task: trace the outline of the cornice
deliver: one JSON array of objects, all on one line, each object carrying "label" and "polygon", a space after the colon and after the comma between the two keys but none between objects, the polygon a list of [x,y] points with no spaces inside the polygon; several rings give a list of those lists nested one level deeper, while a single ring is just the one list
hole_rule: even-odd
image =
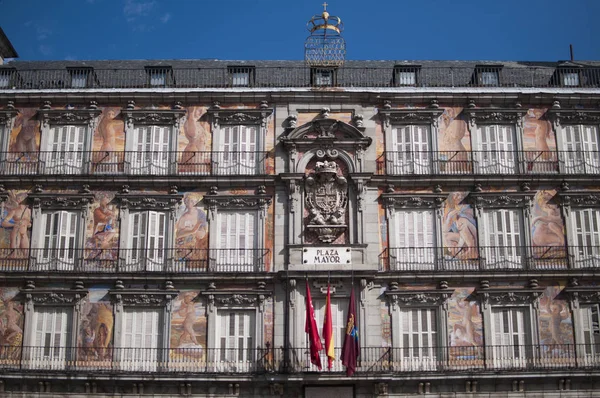
[{"label": "cornice", "polygon": [[264,311],[264,306],[267,299],[273,295],[272,291],[260,289],[254,290],[218,290],[209,288],[209,290],[200,293],[206,300],[209,311],[212,312],[216,308],[227,307],[249,308],[254,307],[258,308],[261,312]]},{"label": "cornice", "polygon": [[147,289],[124,289],[118,288],[109,290],[108,292],[113,302],[117,304],[121,304],[124,306],[138,306],[142,307],[153,306],[162,306],[167,304],[177,297],[179,291],[174,289],[162,290],[155,289],[151,290]]},{"label": "cornice", "polygon": [[522,124],[522,119],[528,111],[526,109],[516,108],[465,108],[463,111],[469,121],[469,125],[482,124]]},{"label": "cornice", "polygon": [[287,127],[284,134],[280,140],[289,153],[301,148],[327,148],[340,147],[351,148],[357,150],[363,150],[372,144],[372,138],[364,135],[364,128],[359,128],[339,120],[328,118],[318,118],[298,127]]},{"label": "cornice", "polygon": [[140,193],[119,193],[115,195],[115,200],[120,208],[124,209],[145,210],[153,210],[157,211],[174,210],[182,200],[183,196],[182,194],[165,194],[151,195]]},{"label": "cornice", "polygon": [[54,209],[62,209],[66,210],[73,209],[81,209],[94,202],[94,195],[91,193],[78,193],[68,194],[46,193],[34,193],[36,192],[28,194],[28,200],[31,201],[34,208]]},{"label": "cornice", "polygon": [[566,191],[564,192],[558,192],[558,196],[560,205],[566,206],[577,207],[600,207],[600,193],[596,191]]},{"label": "cornice", "polygon": [[48,125],[69,125],[80,124],[87,125],[93,122],[102,112],[100,109],[46,109],[42,108],[38,112],[39,117],[43,124]]},{"label": "cornice", "polygon": [[588,303],[600,303],[600,290],[598,286],[569,286],[563,289],[563,293],[570,297],[571,301],[577,304]]},{"label": "cornice", "polygon": [[267,119],[273,112],[273,108],[266,108],[262,107],[257,109],[246,108],[240,109],[221,109],[220,106],[214,106],[206,111],[214,128],[223,125],[257,125],[265,127]]},{"label": "cornice", "polygon": [[381,196],[384,206],[388,208],[439,208],[447,198],[447,195],[441,194],[434,194],[430,193],[416,194],[388,193],[383,193]]},{"label": "cornice", "polygon": [[486,309],[490,306],[529,305],[534,303],[538,297],[542,295],[545,289],[543,288],[477,288],[473,294],[478,297],[483,305],[484,309]]},{"label": "cornice", "polygon": [[173,126],[179,123],[181,118],[187,113],[184,109],[123,109],[121,112],[127,125],[135,125],[139,124],[144,125],[164,125]]},{"label": "cornice", "polygon": [[88,295],[89,291],[86,289],[32,289],[26,288],[21,290],[21,292],[24,296],[26,301],[34,304],[35,305],[50,305],[54,306],[61,305],[75,305],[83,298]]},{"label": "cornice", "polygon": [[390,290],[385,291],[385,296],[394,308],[398,306],[438,306],[445,303],[452,295],[454,293],[454,289],[445,288],[441,289],[429,289],[407,290],[401,290],[394,284]]},{"label": "cornice", "polygon": [[204,196],[203,201],[211,208],[216,208],[235,209],[239,208],[250,209],[260,209],[270,205],[272,198],[270,195],[261,194],[253,195],[222,195],[219,194],[215,195],[208,195]]},{"label": "cornice", "polygon": [[382,121],[386,127],[395,124],[432,124],[437,126],[439,116],[443,115],[444,109],[436,108],[435,107],[429,108],[416,109],[412,108],[388,109],[384,108],[378,108],[378,113]]},{"label": "cornice", "polygon": [[0,112],[0,127],[4,125],[9,127],[12,120],[18,113],[18,112],[13,106],[13,108],[1,109]]},{"label": "cornice", "polygon": [[571,109],[551,108],[546,112],[546,116],[555,123],[566,124],[600,124],[600,110],[596,109]]},{"label": "cornice", "polygon": [[530,206],[533,199],[536,193],[535,191],[528,191],[526,192],[471,192],[468,196],[468,200],[471,204],[473,206],[479,209],[488,208],[526,207]]}]

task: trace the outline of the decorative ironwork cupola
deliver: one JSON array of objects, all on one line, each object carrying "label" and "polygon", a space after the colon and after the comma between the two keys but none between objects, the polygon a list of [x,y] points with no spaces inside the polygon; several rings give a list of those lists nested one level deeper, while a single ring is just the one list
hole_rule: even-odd
[{"label": "decorative ironwork cupola", "polygon": [[339,17],[330,15],[327,11],[327,3],[323,3],[324,9],[323,13],[314,16],[308,21],[307,25],[310,35],[305,41],[305,62],[312,67],[338,67],[344,64],[346,52],[346,48],[345,41],[341,34],[343,27],[343,23]]}]

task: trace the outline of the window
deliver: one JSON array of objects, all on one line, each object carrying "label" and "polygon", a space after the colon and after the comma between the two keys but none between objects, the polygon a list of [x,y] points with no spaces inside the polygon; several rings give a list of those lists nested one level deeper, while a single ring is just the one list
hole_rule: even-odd
[{"label": "window", "polygon": [[524,252],[524,240],[521,209],[511,208],[513,209],[499,209],[487,210],[483,212],[483,237],[484,247],[481,247],[481,254],[485,261],[485,265],[487,269],[510,268],[521,268],[525,259]]},{"label": "window", "polygon": [[599,132],[598,125],[590,125],[576,124],[574,125],[566,125],[562,126],[562,133],[559,141],[561,145],[564,173],[569,174],[596,174],[600,173]]},{"label": "window", "polygon": [[570,218],[571,220],[572,245],[570,248],[573,252],[570,254],[574,255],[574,266],[578,268],[596,267],[600,266],[600,235],[598,232],[600,229],[600,210],[596,208],[580,208],[571,210]]},{"label": "window", "polygon": [[161,335],[160,331],[162,308],[141,308],[125,308],[123,314],[122,332],[120,354],[122,369],[128,371],[155,371],[160,357],[159,352]]},{"label": "window", "polygon": [[430,126],[426,125],[404,125],[392,127],[392,149],[388,154],[387,161],[392,174],[431,174],[432,170],[431,165],[430,138]]},{"label": "window", "polygon": [[256,359],[256,342],[254,337],[256,333],[255,318],[255,310],[247,310],[219,309],[218,314],[219,323],[217,329],[217,338],[216,336],[217,349],[216,362],[217,370],[222,372],[231,371],[241,372],[253,370]]},{"label": "window", "polygon": [[216,254],[216,266],[218,271],[233,271],[252,272],[260,262],[262,254],[257,247],[257,234],[256,227],[257,211],[224,211],[219,213],[218,221],[219,225],[220,237],[219,247]]},{"label": "window", "polygon": [[73,271],[76,266],[79,255],[78,235],[81,235],[81,231],[79,231],[80,215],[79,211],[47,211],[42,214],[40,226],[40,235],[41,248],[37,249],[36,264],[35,266],[36,270],[53,271],[59,270],[68,271]]},{"label": "window", "polygon": [[576,87],[580,85],[579,72],[568,71],[564,71],[561,75],[562,75],[562,84],[563,86]]},{"label": "window", "polygon": [[420,66],[396,66],[394,69],[393,83],[397,86],[417,86],[418,82],[417,76],[420,70]]},{"label": "window", "polygon": [[433,308],[401,308],[399,312],[398,329],[400,336],[401,362],[402,370],[435,370],[438,355],[439,345],[437,338],[437,309]]},{"label": "window", "polygon": [[229,67],[228,69],[230,77],[231,87],[248,87],[254,85],[254,80],[255,68],[252,66],[235,66],[233,67]]},{"label": "window", "polygon": [[476,85],[488,87],[495,87],[500,86],[500,76],[501,66],[484,65],[480,66],[476,66],[474,77],[472,83]]},{"label": "window", "polygon": [[592,304],[590,305],[582,306],[580,310],[581,318],[581,326],[583,337],[583,349],[585,357],[584,359],[586,364],[597,363],[600,359],[600,320],[599,315],[600,306],[597,304]]},{"label": "window", "polygon": [[436,261],[435,250],[435,233],[434,210],[430,209],[416,209],[412,210],[396,210],[394,217],[395,224],[393,238],[394,239],[393,246],[390,250],[390,268],[396,270],[412,270],[417,269],[421,270],[430,269],[434,269]]},{"label": "window", "polygon": [[516,147],[515,142],[515,129],[514,125],[501,125],[494,124],[490,125],[480,125],[478,129],[478,152],[476,156],[477,161],[477,172],[481,174],[515,174],[517,164],[515,151]]},{"label": "window", "polygon": [[169,156],[171,127],[167,126],[139,126],[134,129],[134,153],[132,153],[130,168],[130,174],[141,175],[161,175],[168,174],[169,168]]},{"label": "window", "polygon": [[75,352],[71,352],[71,335],[72,309],[67,307],[36,307],[33,314],[33,319],[34,331],[32,334],[31,352],[29,357],[33,368],[50,369],[63,369],[66,365],[66,363]]},{"label": "window", "polygon": [[257,152],[257,126],[236,125],[234,126],[227,126],[223,128],[223,132],[221,154],[221,159],[216,159],[216,173],[222,175],[249,175],[258,174],[259,168],[258,160],[260,157]]},{"label": "window", "polygon": [[497,368],[504,368],[525,367],[527,364],[527,359],[532,357],[531,342],[529,337],[530,333],[528,320],[529,316],[529,308],[525,307],[503,307],[503,308],[492,308],[492,346],[494,366]]},{"label": "window", "polygon": [[84,147],[86,131],[86,126],[64,125],[59,126],[55,126],[50,129],[47,144],[47,152],[42,158],[42,165],[43,169],[46,174],[78,174],[82,172],[84,155]]},{"label": "window", "polygon": [[336,86],[336,74],[337,70],[333,68],[311,68],[311,81],[314,86]]},{"label": "window", "polygon": [[14,73],[14,69],[10,68],[12,69],[0,69],[0,88],[11,88],[11,83],[12,77]]},{"label": "window", "polygon": [[172,67],[168,66],[162,66],[160,67],[146,67],[146,71],[148,79],[148,85],[151,87],[169,87],[174,86],[174,81]]},{"label": "window", "polygon": [[83,88],[90,87],[94,85],[93,72],[93,68],[67,68],[71,77],[71,88]]},{"label": "window", "polygon": [[125,267],[127,270],[146,271],[163,271],[167,255],[166,239],[167,229],[167,213],[154,211],[134,211],[129,214],[129,241],[126,250],[126,263]]}]

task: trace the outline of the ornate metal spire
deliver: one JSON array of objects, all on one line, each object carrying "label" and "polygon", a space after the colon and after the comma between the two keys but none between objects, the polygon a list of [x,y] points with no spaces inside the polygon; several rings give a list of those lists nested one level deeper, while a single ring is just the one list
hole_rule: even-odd
[{"label": "ornate metal spire", "polygon": [[324,10],[322,14],[313,16],[307,23],[307,28],[310,33],[305,42],[305,62],[311,66],[340,66],[344,64],[346,52],[345,41],[341,34],[343,27],[343,23],[339,17],[330,15],[327,11],[327,3],[323,3]]}]

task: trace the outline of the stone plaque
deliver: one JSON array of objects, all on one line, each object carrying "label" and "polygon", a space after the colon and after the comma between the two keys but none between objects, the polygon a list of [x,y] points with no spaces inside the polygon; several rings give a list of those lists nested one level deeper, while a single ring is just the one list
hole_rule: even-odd
[{"label": "stone plaque", "polygon": [[346,265],[351,263],[351,249],[348,247],[312,247],[303,249],[303,264],[330,265]]}]

